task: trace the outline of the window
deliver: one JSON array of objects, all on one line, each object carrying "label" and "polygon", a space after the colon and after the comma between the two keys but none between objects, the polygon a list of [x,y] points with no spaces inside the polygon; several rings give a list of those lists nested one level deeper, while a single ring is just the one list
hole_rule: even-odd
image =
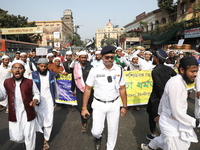
[{"label": "window", "polygon": [[180,13],[183,14],[186,12],[186,2],[182,2],[184,3],[181,3],[180,9]]}]

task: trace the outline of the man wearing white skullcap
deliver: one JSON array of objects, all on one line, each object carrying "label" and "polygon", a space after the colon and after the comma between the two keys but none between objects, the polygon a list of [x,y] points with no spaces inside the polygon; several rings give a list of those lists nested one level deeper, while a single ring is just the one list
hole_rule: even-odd
[{"label": "man wearing white skullcap", "polygon": [[141,70],[152,70],[153,66],[153,62],[151,61],[152,53],[149,51],[145,51],[144,54],[144,59],[139,59],[139,65]]},{"label": "man wearing white skullcap", "polygon": [[[83,94],[85,86],[85,83],[88,76],[89,72],[92,67],[92,66],[89,61],[87,61],[88,56],[86,51],[80,51],[79,54],[79,62],[74,64],[76,65],[75,66],[73,71],[72,78],[71,90],[74,96],[75,95],[76,95],[78,106],[78,110],[81,114],[82,108],[82,104]],[[87,119],[86,119],[82,116],[81,115],[82,128],[81,132],[85,133],[87,130]],[[89,101],[88,104],[88,108],[91,113],[92,111],[91,105],[93,98],[93,90],[90,95]],[[75,91],[75,87],[76,89],[76,94]]]},{"label": "man wearing white skullcap", "polygon": [[37,69],[33,62],[32,62],[28,60],[27,59],[27,54],[25,52],[21,52],[23,53],[20,53],[20,58],[24,63],[25,70],[24,77],[29,78],[29,74],[30,75],[32,71],[36,71]]},{"label": "man wearing white skullcap", "polygon": [[[2,58],[2,62],[0,66],[1,73],[0,78],[0,85],[2,85],[5,79],[10,78],[11,76],[11,66],[9,64],[9,56],[5,55],[3,55]],[[0,102],[0,111],[5,109],[7,105],[7,97],[4,101]],[[8,110],[7,108],[6,112],[7,114]]]},{"label": "man wearing white skullcap", "polygon": [[19,143],[25,143],[24,145],[25,149],[30,150],[35,150],[36,140],[36,132],[38,131],[42,132],[42,131],[37,121],[36,117],[35,108],[36,104],[40,101],[40,95],[38,90],[35,84],[32,80],[28,79],[23,76],[23,75],[25,71],[24,65],[25,66],[24,62],[20,60],[16,60],[14,61],[13,61],[11,66],[11,70],[13,77],[5,80],[1,89],[4,96],[5,97],[3,98],[8,97],[8,105],[9,111],[8,115],[9,125],[9,132],[10,140]]},{"label": "man wearing white skullcap", "polygon": [[70,68],[70,64],[72,63],[72,51],[67,51],[66,54],[65,59],[66,57],[66,61],[63,63],[64,69],[65,67],[65,72],[70,73],[72,73],[72,70],[74,69]]},{"label": "man wearing white skullcap", "polygon": [[103,62],[101,58],[102,57],[101,52],[102,51],[96,51],[95,54],[95,60],[90,64],[93,66],[97,66],[102,64]]}]

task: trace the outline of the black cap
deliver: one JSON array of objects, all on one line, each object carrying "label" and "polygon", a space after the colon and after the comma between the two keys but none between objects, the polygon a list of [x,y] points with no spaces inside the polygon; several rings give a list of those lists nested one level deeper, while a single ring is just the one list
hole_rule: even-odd
[{"label": "black cap", "polygon": [[101,52],[102,55],[112,53],[110,54],[114,54],[116,49],[116,47],[108,45],[108,46],[103,47],[102,51]]},{"label": "black cap", "polygon": [[180,59],[180,67],[186,68],[184,67],[188,66],[192,66],[193,65],[198,66],[199,65],[195,57],[194,56],[188,57],[190,56],[186,56]]},{"label": "black cap", "polygon": [[165,60],[167,57],[167,53],[163,50],[158,50],[153,54],[156,56],[162,61],[166,61]]}]

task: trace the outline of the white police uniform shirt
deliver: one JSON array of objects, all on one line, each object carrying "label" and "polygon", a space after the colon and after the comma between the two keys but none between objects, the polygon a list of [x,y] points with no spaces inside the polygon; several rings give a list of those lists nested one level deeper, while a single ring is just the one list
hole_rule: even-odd
[{"label": "white police uniform shirt", "polygon": [[[89,86],[94,86],[94,97],[103,101],[110,101],[115,100],[118,96],[119,98],[119,90],[120,86],[125,85],[125,81],[123,73],[123,71],[121,71],[121,67],[119,65],[113,64],[112,68],[109,71],[103,64],[97,67],[93,67],[90,71],[90,72],[86,81],[86,84]],[[108,76],[110,76],[112,80],[112,82],[108,82]]]}]

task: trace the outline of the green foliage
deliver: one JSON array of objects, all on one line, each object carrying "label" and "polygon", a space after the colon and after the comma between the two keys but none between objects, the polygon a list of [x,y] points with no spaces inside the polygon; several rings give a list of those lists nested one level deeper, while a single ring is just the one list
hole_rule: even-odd
[{"label": "green foliage", "polygon": [[104,34],[104,37],[101,41],[101,47],[104,47],[106,45],[114,45],[116,43],[117,39],[113,38],[108,38],[106,34]]},{"label": "green foliage", "polygon": [[173,7],[173,0],[157,0],[158,2],[158,7],[162,10],[168,9],[172,9]]},{"label": "green foliage", "polygon": [[82,46],[83,45],[83,41],[81,41],[81,38],[79,34],[75,33],[76,34],[72,36],[71,34],[68,38],[68,39],[71,44],[71,45],[76,46]]},{"label": "green foliage", "polygon": [[[35,22],[29,23],[28,24],[28,19],[27,17],[18,15],[18,16],[8,14],[8,11],[6,11],[2,9],[0,9],[0,28],[10,28],[27,27],[36,27]],[[20,34],[22,35],[6,35],[6,38],[12,40],[28,42],[32,42],[37,43],[39,39],[42,39],[42,36],[39,34],[28,34],[30,35],[24,34]],[[3,38],[5,38],[5,35],[2,35]]]}]

